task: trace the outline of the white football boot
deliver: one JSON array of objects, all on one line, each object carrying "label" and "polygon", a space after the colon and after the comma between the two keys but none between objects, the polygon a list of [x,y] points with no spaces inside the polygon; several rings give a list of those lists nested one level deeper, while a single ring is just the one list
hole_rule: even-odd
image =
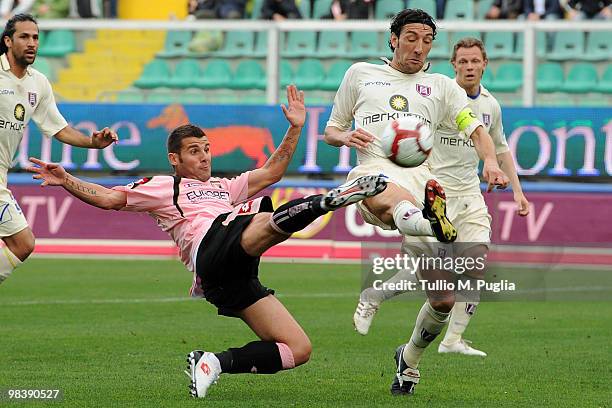
[{"label": "white football boot", "polygon": [[367,335],[370,327],[373,321],[375,315],[379,309],[380,303],[366,300],[367,297],[363,296],[365,291],[361,295],[353,317],[354,328],[359,334],[363,335]]},{"label": "white football boot", "polygon": [[193,350],[187,357],[188,366],[186,372],[191,379],[190,390],[190,395],[195,398],[201,398],[205,397],[207,391],[210,386],[216,382],[221,372],[221,368],[220,363],[216,356],[212,353],[199,350]]},{"label": "white football boot", "polygon": [[457,353],[470,356],[476,356],[485,357],[488,355],[484,352],[476,349],[470,346],[470,341],[464,339],[460,339],[459,341],[454,343],[450,345],[446,345],[441,342],[438,348],[438,353]]},{"label": "white football boot", "polygon": [[383,175],[366,175],[347,182],[329,191],[323,196],[322,207],[329,211],[333,211],[339,208],[344,207],[362,200],[369,197],[375,196],[385,190],[387,186],[387,177]]}]

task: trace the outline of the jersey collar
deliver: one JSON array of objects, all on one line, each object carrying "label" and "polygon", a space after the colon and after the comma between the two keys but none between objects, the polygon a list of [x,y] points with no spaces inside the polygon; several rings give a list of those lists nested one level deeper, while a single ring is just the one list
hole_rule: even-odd
[{"label": "jersey collar", "polygon": [[[0,65],[3,71],[9,71],[11,67],[8,59],[6,55],[7,54],[3,54],[1,55],[0,56]],[[31,76],[32,74],[31,70],[31,66],[27,66],[29,67],[26,67],[26,73]]]}]

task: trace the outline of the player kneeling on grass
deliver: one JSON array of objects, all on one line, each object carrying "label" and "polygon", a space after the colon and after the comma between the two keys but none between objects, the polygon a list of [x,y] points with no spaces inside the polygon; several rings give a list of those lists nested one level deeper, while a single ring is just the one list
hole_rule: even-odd
[{"label": "player kneeling on grass", "polygon": [[309,338],[287,310],[273,295],[274,291],[263,286],[258,279],[259,258],[267,249],[287,239],[291,234],[304,228],[321,215],[382,192],[386,187],[385,177],[378,175],[364,176],[336,188],[327,193],[293,200],[274,210],[270,197],[249,198],[280,180],[286,170],[297,145],[305,119],[304,94],[291,85],[287,89],[288,106],[281,106],[290,126],[282,142],[263,167],[244,173],[233,179],[211,177],[211,146],[204,132],[198,126],[186,125],[176,128],[168,137],[168,158],[175,171],[174,176],[157,176],[111,189],[81,180],[69,174],[59,165],[31,159],[39,167],[29,167],[28,171],[36,173],[33,178],[43,180],[42,185],[60,186],[84,202],[103,209],[125,210],[149,213],[163,230],[168,232],[179,248],[182,262],[195,274],[191,295],[202,295],[218,308],[219,314],[242,319],[261,340],[215,354],[199,350],[193,351],[188,355],[188,374],[191,378],[191,396],[204,397],[210,385],[216,381],[220,373],[255,373],[270,374],[308,362],[311,350]]}]

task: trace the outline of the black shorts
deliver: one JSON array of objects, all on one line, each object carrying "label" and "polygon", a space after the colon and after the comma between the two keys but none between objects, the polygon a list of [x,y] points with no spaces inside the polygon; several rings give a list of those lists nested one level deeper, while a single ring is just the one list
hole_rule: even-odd
[{"label": "black shorts", "polygon": [[[220,215],[216,218],[200,244],[196,260],[196,272],[202,283],[203,294],[206,300],[216,306],[219,314],[231,317],[237,317],[237,312],[246,308],[270,294],[274,294],[274,290],[264,287],[258,279],[258,270],[260,258],[251,256],[245,252],[240,243],[242,233],[256,214],[239,215],[227,225],[222,224],[232,212]],[[264,196],[258,212],[273,212],[272,202],[269,197]]]}]

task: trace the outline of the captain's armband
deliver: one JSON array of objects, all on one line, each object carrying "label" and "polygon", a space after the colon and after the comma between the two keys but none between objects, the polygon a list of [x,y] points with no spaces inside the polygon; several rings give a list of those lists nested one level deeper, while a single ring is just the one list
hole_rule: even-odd
[{"label": "captain's armband", "polygon": [[476,116],[470,108],[465,108],[461,111],[460,111],[455,120],[457,126],[460,131],[463,131],[469,127],[473,122],[477,120]]}]

